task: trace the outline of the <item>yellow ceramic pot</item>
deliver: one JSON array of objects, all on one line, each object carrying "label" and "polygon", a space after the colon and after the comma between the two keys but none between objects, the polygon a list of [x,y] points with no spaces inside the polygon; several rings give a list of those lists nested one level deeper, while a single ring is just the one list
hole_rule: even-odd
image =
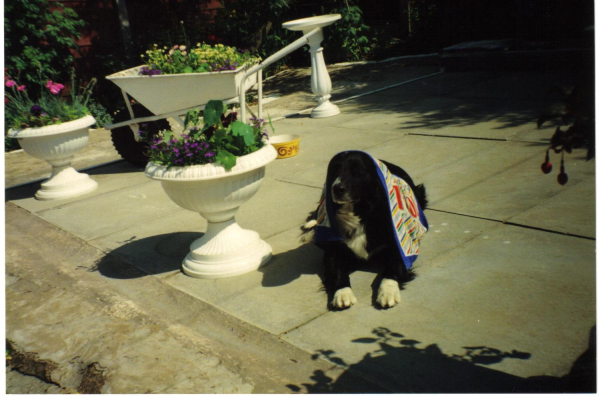
[{"label": "yellow ceramic pot", "polygon": [[269,139],[269,143],[273,145],[277,151],[277,159],[293,157],[298,154],[299,150],[299,145],[300,137],[297,135],[291,135],[283,135],[271,136]]}]

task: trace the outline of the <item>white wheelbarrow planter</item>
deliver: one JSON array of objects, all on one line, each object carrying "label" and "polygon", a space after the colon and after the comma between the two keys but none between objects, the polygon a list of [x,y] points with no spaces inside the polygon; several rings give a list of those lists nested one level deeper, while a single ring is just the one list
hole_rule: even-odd
[{"label": "white wheelbarrow planter", "polygon": [[87,175],[76,171],[71,165],[72,157],[87,144],[89,136],[89,127],[95,123],[95,119],[89,115],[79,119],[55,125],[17,130],[11,129],[8,133],[9,137],[18,139],[20,145],[26,153],[33,157],[47,161],[52,167],[52,172],[50,178],[41,184],[41,189],[37,191],[35,197],[39,200],[52,200],[70,198],[88,193],[96,189],[98,184]]},{"label": "white wheelbarrow planter", "polygon": [[[152,76],[139,75],[139,69],[145,65],[140,66],[115,73],[106,77],[139,102],[155,115],[168,115],[174,112],[185,114],[185,110],[207,103],[212,99],[224,99],[238,97],[243,75],[247,68],[247,64],[233,71],[156,75]],[[257,81],[257,75],[255,74],[245,79],[244,90],[250,89]]]},{"label": "white wheelbarrow planter", "polygon": [[263,148],[251,154],[237,158],[236,165],[229,171],[219,164],[213,164],[179,167],[167,167],[151,163],[147,165],[145,173],[149,178],[160,181],[167,195],[177,204],[185,209],[197,212],[209,222],[206,234],[191,244],[190,251],[183,261],[182,268],[184,273],[192,277],[209,279],[236,276],[256,269],[265,264],[271,258],[272,250],[269,244],[261,240],[257,232],[243,229],[236,222],[235,215],[241,205],[252,197],[259,189],[265,174],[265,166],[276,158],[278,152],[267,143]]}]

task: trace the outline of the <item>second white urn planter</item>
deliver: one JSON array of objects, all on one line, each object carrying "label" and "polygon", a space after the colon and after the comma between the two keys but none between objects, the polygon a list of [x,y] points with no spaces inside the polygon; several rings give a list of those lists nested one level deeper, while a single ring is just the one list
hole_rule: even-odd
[{"label": "second white urn planter", "polygon": [[39,200],[54,200],[70,198],[88,193],[96,189],[98,184],[87,175],[76,171],[71,165],[71,161],[76,152],[84,148],[88,141],[89,135],[89,127],[95,123],[95,118],[89,115],[79,119],[55,125],[17,130],[12,129],[7,133],[8,137],[18,139],[20,145],[25,152],[33,157],[47,161],[52,167],[52,172],[50,178],[41,184],[41,189],[36,192],[35,197]]},{"label": "second white urn planter", "polygon": [[265,174],[265,166],[276,158],[278,152],[269,143],[254,153],[237,158],[236,165],[229,171],[219,164],[214,164],[180,167],[167,167],[151,163],[147,165],[145,173],[149,178],[160,181],[167,195],[177,204],[185,209],[197,212],[209,222],[205,235],[193,242],[190,247],[190,251],[183,261],[182,268],[185,274],[192,277],[208,279],[235,276],[254,270],[265,264],[271,258],[272,250],[269,244],[261,240],[257,232],[241,228],[234,218],[240,206],[254,195],[260,187]]}]

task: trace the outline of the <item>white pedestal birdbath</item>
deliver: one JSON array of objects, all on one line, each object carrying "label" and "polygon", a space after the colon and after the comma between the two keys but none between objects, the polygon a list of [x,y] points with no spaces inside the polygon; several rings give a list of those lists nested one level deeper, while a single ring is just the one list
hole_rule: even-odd
[{"label": "white pedestal birdbath", "polygon": [[340,113],[339,107],[330,102],[330,94],[332,87],[331,80],[325,64],[321,43],[324,38],[322,28],[333,23],[342,18],[340,14],[325,15],[312,17],[286,22],[282,26],[293,31],[302,31],[304,35],[315,29],[320,29],[317,33],[308,38],[308,44],[310,45],[311,61],[311,89],[316,96],[318,103],[311,113],[311,117],[316,118],[320,118],[334,116]]}]

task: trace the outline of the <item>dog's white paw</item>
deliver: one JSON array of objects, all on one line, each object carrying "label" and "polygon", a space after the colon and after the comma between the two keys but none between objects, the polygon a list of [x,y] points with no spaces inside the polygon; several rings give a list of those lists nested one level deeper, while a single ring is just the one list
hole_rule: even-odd
[{"label": "dog's white paw", "polygon": [[310,229],[314,228],[317,224],[317,220],[314,220],[314,219],[305,223],[303,227],[306,229]]},{"label": "dog's white paw", "polygon": [[334,297],[332,301],[332,305],[336,308],[341,309],[349,308],[354,304],[358,302],[352,291],[350,287],[346,287],[338,290],[335,292]]},{"label": "dog's white paw", "polygon": [[400,290],[399,286],[397,281],[390,279],[384,278],[381,283],[379,288],[377,302],[382,308],[390,308],[396,305],[401,301]]}]

